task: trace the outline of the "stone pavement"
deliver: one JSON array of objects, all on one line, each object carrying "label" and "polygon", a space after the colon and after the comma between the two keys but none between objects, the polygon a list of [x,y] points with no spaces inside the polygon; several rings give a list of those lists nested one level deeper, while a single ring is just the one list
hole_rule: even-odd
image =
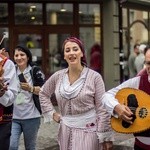
[{"label": "stone pavement", "polygon": [[[51,124],[47,123],[46,124],[43,122],[43,118],[42,116],[41,122],[41,126],[39,130],[37,142],[37,150],[59,150],[59,148],[57,140],[57,133],[59,124],[55,122],[49,123]],[[134,139],[133,135],[129,134],[122,134],[116,133],[115,136],[114,146],[113,150],[133,150],[134,140]],[[24,146],[23,137],[21,137],[19,148],[19,150],[25,150]],[[57,106],[56,105],[55,109],[58,110]]]},{"label": "stone pavement", "polygon": [[[43,123],[43,117],[41,120],[41,126],[39,130],[37,142],[37,150],[59,150],[58,144],[57,141],[57,136],[58,124],[54,122],[50,123],[52,124],[46,123],[47,124]],[[20,140],[19,150],[25,150],[24,145],[23,137],[21,135],[21,142]]]},{"label": "stone pavement", "polygon": [[134,147],[134,139],[133,135],[129,134],[124,134],[116,133],[115,136],[114,146],[113,150],[134,150],[133,145]]},{"label": "stone pavement", "polygon": [[[43,121],[43,117],[41,121],[41,126],[39,131],[37,143],[37,150],[59,150],[58,144],[57,141],[57,136],[58,124],[54,122],[53,122],[50,124],[44,124]],[[133,150],[134,139],[132,135],[128,134],[124,135],[126,134],[120,134],[116,133],[114,145],[114,150]],[[21,137],[21,140],[19,150],[25,150],[24,148],[23,137]]]}]

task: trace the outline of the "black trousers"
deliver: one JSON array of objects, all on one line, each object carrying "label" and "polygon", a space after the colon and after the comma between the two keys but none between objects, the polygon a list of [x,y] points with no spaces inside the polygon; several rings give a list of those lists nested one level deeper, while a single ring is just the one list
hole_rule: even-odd
[{"label": "black trousers", "polygon": [[10,141],[11,131],[11,127],[12,123],[11,122],[7,122],[9,123],[0,124],[0,150],[9,150]]},{"label": "black trousers", "polygon": [[134,145],[134,150],[143,150],[143,148],[138,147],[140,146]]},{"label": "black trousers", "polygon": [[146,145],[142,143],[136,138],[135,137],[134,150],[150,150],[150,145]]}]

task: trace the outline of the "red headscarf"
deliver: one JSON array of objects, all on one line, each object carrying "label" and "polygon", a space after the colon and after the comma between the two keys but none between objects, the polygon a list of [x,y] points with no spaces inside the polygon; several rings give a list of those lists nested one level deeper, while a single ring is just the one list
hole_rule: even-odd
[{"label": "red headscarf", "polygon": [[83,58],[82,56],[81,61],[82,65],[86,65],[87,67],[86,57],[85,56],[85,52],[83,44],[81,40],[75,37],[70,37],[66,39],[63,44],[63,47],[62,47],[64,51],[64,47],[67,42],[75,42],[77,45],[78,43],[78,45],[80,48],[83,54]]}]

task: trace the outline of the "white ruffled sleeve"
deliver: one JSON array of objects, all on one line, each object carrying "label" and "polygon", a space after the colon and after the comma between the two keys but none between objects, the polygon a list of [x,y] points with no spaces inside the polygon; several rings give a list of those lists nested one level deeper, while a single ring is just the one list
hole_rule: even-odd
[{"label": "white ruffled sleeve", "polygon": [[46,113],[43,113],[44,121],[44,123],[51,123],[53,120],[53,114],[57,111],[54,110]]},{"label": "white ruffled sleeve", "polygon": [[114,139],[114,137],[113,130],[112,130],[110,122],[111,114],[107,112],[107,111],[104,107],[103,103],[102,102],[102,96],[105,92],[104,82],[103,81],[101,77],[102,76],[97,76],[97,78],[95,80],[95,104],[97,115],[97,135],[100,143],[102,143],[106,141],[113,141]]}]

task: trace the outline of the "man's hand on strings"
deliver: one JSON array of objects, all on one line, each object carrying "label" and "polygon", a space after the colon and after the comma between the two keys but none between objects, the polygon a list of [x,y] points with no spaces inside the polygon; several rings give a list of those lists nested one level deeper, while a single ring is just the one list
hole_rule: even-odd
[{"label": "man's hand on strings", "polygon": [[120,118],[127,122],[131,124],[134,123],[130,120],[132,120],[132,116],[133,114],[131,110],[129,109],[130,108],[124,105],[119,104],[115,106],[114,111],[118,114],[119,118]]}]

